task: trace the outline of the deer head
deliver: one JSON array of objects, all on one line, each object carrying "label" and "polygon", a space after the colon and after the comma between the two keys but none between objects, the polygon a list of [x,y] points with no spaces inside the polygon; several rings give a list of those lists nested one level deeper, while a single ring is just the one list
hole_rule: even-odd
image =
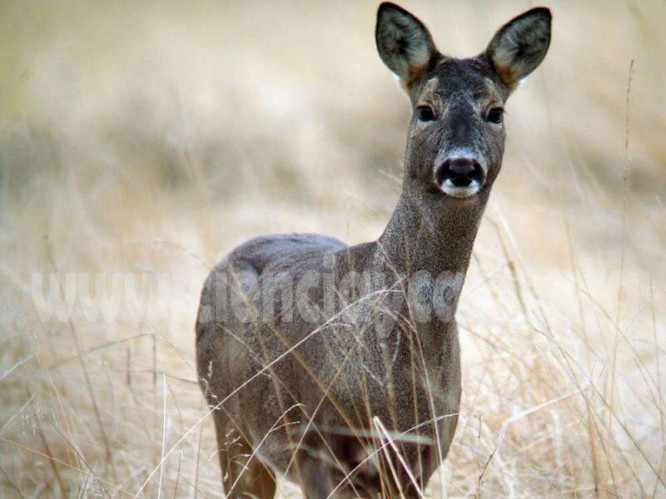
[{"label": "deer head", "polygon": [[378,10],[376,41],[381,59],[397,77],[410,98],[413,110],[409,125],[402,194],[422,208],[431,209],[433,203],[446,202],[458,206],[483,205],[500,170],[505,142],[503,118],[505,102],[520,81],[526,77],[541,63],[547,52],[550,40],[551,13],[545,8],[534,8],[508,22],[495,34],[485,51],[476,57],[461,59],[449,57],[439,52],[428,29],[413,15],[393,3],[383,3]]}]

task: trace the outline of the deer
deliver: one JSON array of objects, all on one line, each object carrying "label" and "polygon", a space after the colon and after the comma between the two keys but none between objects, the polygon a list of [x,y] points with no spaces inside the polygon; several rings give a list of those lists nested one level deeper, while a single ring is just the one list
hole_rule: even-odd
[{"label": "deer", "polygon": [[296,483],[308,499],[335,497],[421,497],[431,477],[447,456],[457,425],[461,396],[461,355],[455,315],[477,232],[493,185],[500,171],[505,147],[504,105],[514,90],[545,58],[551,39],[551,12],[540,6],[515,17],[498,30],[483,53],[471,58],[453,58],[438,51],[429,30],[417,17],[393,3],[382,3],[378,9],[375,35],[378,54],[408,95],[412,110],[408,125],[401,194],[385,229],[377,240],[349,246],[337,239],[315,234],[289,234],[258,237],[235,248],[212,270],[203,287],[195,329],[198,378],[214,421],[224,491],[228,497],[274,498],[279,477]]}]

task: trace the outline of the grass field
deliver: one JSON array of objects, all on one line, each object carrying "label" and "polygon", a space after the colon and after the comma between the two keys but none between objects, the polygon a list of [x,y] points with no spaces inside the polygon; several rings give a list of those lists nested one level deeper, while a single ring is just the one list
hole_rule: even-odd
[{"label": "grass field", "polygon": [[[222,495],[212,424],[196,381],[193,328],[200,289],[208,271],[222,255],[247,238],[266,233],[314,231],[357,243],[379,236],[397,200],[409,105],[376,54],[373,35],[376,2],[249,2],[198,3],[114,2],[1,2],[0,11],[0,497],[63,497],[114,496],[213,497]],[[507,108],[507,153],[483,222],[458,313],[463,354],[462,414],[449,458],[426,492],[431,497],[581,496],[666,497],[666,211],[663,194],[666,183],[665,5],[660,2],[550,2],[554,14],[553,43],[543,66],[512,96]],[[427,21],[441,50],[458,57],[479,53],[502,23],[531,6],[527,1],[474,2],[410,1],[403,5]],[[298,488],[281,481],[280,495],[298,498]]]}]

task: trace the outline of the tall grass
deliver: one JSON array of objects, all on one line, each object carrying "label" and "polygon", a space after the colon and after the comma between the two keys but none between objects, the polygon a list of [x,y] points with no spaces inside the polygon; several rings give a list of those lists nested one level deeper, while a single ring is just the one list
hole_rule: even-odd
[{"label": "tall grass", "polygon": [[[271,232],[316,231],[356,243],[378,237],[397,198],[408,106],[375,54],[373,35],[375,4],[315,4],[296,0],[266,4],[259,2],[167,5],[153,3],[3,2],[0,11],[0,496],[216,496],[222,492],[212,425],[195,379],[193,326],[200,288],[207,272],[220,256],[248,237]],[[663,6],[656,3],[554,3],[554,41],[544,65],[508,102],[508,151],[480,233],[458,313],[463,353],[463,405],[457,434],[442,473],[427,490],[429,496],[662,496],[666,495],[665,387],[666,223],[662,192],[666,174]],[[479,53],[498,25],[527,7],[523,2],[414,2],[404,5],[428,21],[441,48],[457,56]],[[62,320],[39,313],[35,297],[49,290],[50,273],[66,288],[66,276],[102,276],[87,301],[78,300]],[[115,312],[111,301],[114,279],[132,284]],[[280,495],[298,497],[297,488],[281,481]]]}]

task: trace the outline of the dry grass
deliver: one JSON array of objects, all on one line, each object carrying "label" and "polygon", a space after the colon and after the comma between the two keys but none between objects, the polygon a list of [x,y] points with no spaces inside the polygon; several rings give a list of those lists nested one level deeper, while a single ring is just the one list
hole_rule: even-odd
[{"label": "dry grass", "polygon": [[[200,287],[209,268],[225,252],[248,237],[270,232],[318,231],[356,243],[378,237],[397,197],[407,106],[376,55],[372,39],[375,3],[332,5],[293,1],[171,5],[151,3],[3,2],[0,8],[0,496],[218,496],[221,491],[212,427],[195,381],[193,327]],[[665,388],[666,216],[662,196],[666,178],[664,58],[666,8],[658,3],[569,2],[554,5],[554,41],[547,61],[508,105],[508,151],[477,243],[459,314],[463,352],[463,412],[450,457],[427,493],[438,496],[666,496]],[[93,289],[90,303],[77,301],[68,321],[42,321],[35,308],[35,274],[107,275],[128,273],[138,276],[139,296],[126,296],[115,319],[89,318],[103,301],[104,285]],[[480,51],[498,24],[526,8],[525,2],[412,2],[405,4],[431,24],[441,48],[460,56]],[[168,279],[168,309],[154,310],[158,279]],[[297,497],[297,489],[283,482],[281,494]],[[634,69],[628,105],[629,66],[633,57]]]}]

